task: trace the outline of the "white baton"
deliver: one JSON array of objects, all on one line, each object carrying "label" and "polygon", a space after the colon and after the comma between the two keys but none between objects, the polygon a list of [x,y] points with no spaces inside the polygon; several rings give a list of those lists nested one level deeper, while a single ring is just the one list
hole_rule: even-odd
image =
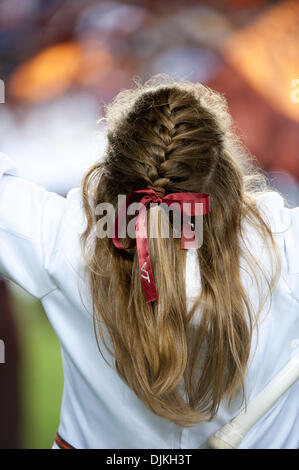
[{"label": "white baton", "polygon": [[208,444],[209,448],[218,449],[236,449],[250,429],[254,426],[261,417],[267,413],[284,393],[299,379],[299,354],[296,354],[284,368],[274,378],[249,404],[247,408],[230,422],[224,426],[208,439]]}]

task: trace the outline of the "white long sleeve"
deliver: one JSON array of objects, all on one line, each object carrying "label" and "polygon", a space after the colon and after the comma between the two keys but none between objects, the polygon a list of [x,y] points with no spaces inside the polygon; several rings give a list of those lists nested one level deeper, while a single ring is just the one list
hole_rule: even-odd
[{"label": "white long sleeve", "polygon": [[47,264],[53,253],[61,221],[65,208],[65,199],[17,176],[17,172],[10,159],[0,153],[0,273],[19,285],[36,297],[41,298],[56,287],[47,270]]}]

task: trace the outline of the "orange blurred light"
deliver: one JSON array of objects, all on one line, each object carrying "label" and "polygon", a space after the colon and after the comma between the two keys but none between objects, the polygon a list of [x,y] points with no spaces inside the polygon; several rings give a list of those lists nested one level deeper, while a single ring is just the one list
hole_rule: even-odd
[{"label": "orange blurred light", "polygon": [[32,59],[17,68],[9,83],[9,92],[15,97],[29,101],[36,101],[53,98],[57,95],[62,93],[68,88],[75,78],[77,74],[80,66],[82,53],[80,45],[73,43],[62,43],[48,48],[37,55]]},{"label": "orange blurred light", "polygon": [[92,40],[79,44],[74,42],[62,43],[48,48],[37,55],[32,59],[17,68],[9,83],[9,92],[16,98],[32,102],[51,99],[67,91],[72,85],[87,86],[97,86],[111,70],[113,63],[113,59],[104,44]]}]

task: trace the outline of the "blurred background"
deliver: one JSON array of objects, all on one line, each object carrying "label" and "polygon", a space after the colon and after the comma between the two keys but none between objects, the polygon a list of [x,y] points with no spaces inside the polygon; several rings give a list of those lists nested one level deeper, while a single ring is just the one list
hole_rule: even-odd
[{"label": "blurred background", "polygon": [[[272,186],[283,193],[291,206],[299,205],[299,1],[240,0],[204,1],[173,0],[107,1],[83,0],[0,0],[0,76],[6,92],[0,101],[0,151],[8,154],[18,165],[20,175],[64,196],[70,188],[78,185],[85,169],[100,156],[105,144],[105,129],[96,125],[105,105],[119,90],[130,87],[135,76],[144,80],[157,73],[168,73],[176,77],[204,83],[225,95],[238,130],[244,142],[266,173]],[[15,287],[0,281],[0,337],[5,343],[5,363],[0,364],[0,448],[51,448],[58,423],[63,381],[59,345],[39,302]]]}]

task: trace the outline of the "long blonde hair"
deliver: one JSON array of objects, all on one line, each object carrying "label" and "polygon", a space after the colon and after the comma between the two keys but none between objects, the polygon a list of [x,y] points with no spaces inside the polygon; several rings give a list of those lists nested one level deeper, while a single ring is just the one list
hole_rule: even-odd
[{"label": "long blonde hair", "polygon": [[[259,312],[253,312],[247,294],[241,281],[239,261],[242,255],[252,268],[253,277],[257,278],[257,271],[262,275],[270,297],[279,275],[279,258],[272,232],[257,209],[257,196],[268,190],[266,179],[255,167],[251,158],[236,137],[225,100],[221,95],[198,83],[194,84],[184,80],[175,80],[165,74],[155,76],[143,84],[137,80],[131,89],[120,92],[106,108],[107,142],[104,158],[89,169],[82,183],[83,203],[88,225],[81,238],[83,253],[89,273],[95,325],[107,350],[114,356],[118,374],[152,412],[185,428],[214,417],[223,398],[231,399],[236,391],[244,389],[244,380],[251,348],[253,330],[264,301],[260,303]],[[168,238],[148,238],[154,276],[159,296],[150,312],[146,305],[140,279],[136,250],[120,251],[114,247],[111,238],[94,237],[94,227],[101,216],[95,216],[94,209],[100,202],[110,202],[116,209],[118,195],[145,188],[164,187],[166,194],[174,192],[194,192],[209,193],[211,202],[211,212],[203,217],[203,245],[197,250],[201,287],[193,306],[188,311],[185,287],[186,250],[180,250],[180,241],[172,236]],[[241,245],[244,219],[261,235],[274,265],[271,275],[267,275],[252,254]],[[103,322],[113,347],[109,348],[103,332]],[[199,309],[201,317],[195,327],[191,320]]]}]

